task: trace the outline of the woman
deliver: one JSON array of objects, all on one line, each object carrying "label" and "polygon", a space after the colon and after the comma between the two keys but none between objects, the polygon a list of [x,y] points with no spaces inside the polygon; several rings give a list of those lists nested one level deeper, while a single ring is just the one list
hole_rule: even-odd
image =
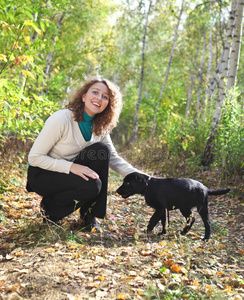
[{"label": "woman", "polygon": [[28,158],[29,165],[27,179],[27,190],[43,196],[41,204],[44,214],[44,221],[54,222],[59,224],[61,219],[80,208],[80,215],[83,222],[82,226],[90,230],[94,227],[99,228],[96,218],[104,218],[106,214],[108,176],[108,167],[124,176],[137,170],[120,157],[117,153],[112,143],[109,132],[116,126],[122,106],[122,98],[119,89],[111,82],[106,79],[90,78],[77,91],[65,109],[56,112],[48,118],[42,130],[32,146]]}]

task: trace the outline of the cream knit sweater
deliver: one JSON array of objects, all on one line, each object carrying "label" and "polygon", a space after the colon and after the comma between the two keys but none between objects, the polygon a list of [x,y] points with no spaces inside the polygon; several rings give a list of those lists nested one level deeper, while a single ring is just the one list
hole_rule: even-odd
[{"label": "cream knit sweater", "polygon": [[38,167],[44,169],[68,174],[70,170],[73,161],[83,148],[97,142],[102,142],[109,146],[111,152],[110,161],[110,165],[111,169],[124,176],[133,172],[138,172],[138,170],[134,168],[122,158],[117,153],[114,147],[109,134],[104,136],[96,136],[92,134],[91,140],[87,142],[84,139],[79,127],[78,122],[74,121],[73,116],[71,111],[67,109],[63,109],[56,112],[48,118],[42,130],[36,139],[31,149],[28,157],[28,161],[31,166]]}]

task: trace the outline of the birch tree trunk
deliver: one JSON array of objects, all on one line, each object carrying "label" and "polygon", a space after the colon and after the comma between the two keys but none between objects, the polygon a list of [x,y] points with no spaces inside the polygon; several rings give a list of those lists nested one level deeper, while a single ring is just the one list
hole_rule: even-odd
[{"label": "birch tree trunk", "polygon": [[44,81],[41,85],[42,89],[42,91],[38,94],[41,95],[43,94],[43,90],[44,84],[47,80],[48,76],[50,72],[51,66],[53,60],[54,54],[54,49],[55,39],[58,34],[64,18],[66,14],[66,12],[63,12],[59,20],[58,21],[57,26],[57,30],[53,36],[51,44],[51,49],[53,49],[53,50],[49,51],[49,53],[46,59],[46,64],[44,70]]},{"label": "birch tree trunk", "polygon": [[232,0],[231,9],[228,22],[228,25],[224,47],[222,54],[217,66],[213,77],[210,83],[209,89],[207,93],[207,99],[211,99],[220,80],[221,75],[223,71],[224,62],[225,58],[227,52],[229,52],[231,44],[233,33],[235,18],[235,14],[237,2],[237,0]]},{"label": "birch tree trunk", "polygon": [[145,54],[146,46],[146,39],[148,24],[148,20],[149,18],[152,1],[153,0],[150,0],[149,6],[148,10],[146,14],[146,18],[143,35],[142,43],[141,62],[140,82],[139,83],[139,93],[137,102],[136,107],[134,118],[134,122],[132,134],[131,138],[131,142],[134,143],[137,141],[138,129],[138,125],[139,111],[142,99],[142,90],[144,75]]},{"label": "birch tree trunk", "polygon": [[243,15],[244,1],[244,0],[239,0],[237,4],[236,15],[235,29],[234,32],[232,45],[231,58],[229,71],[227,87],[227,91],[228,91],[232,88],[234,84],[236,79],[239,62],[241,44],[242,34]]},{"label": "birch tree trunk", "polygon": [[[212,40],[213,24],[210,29],[209,46],[209,57],[207,73],[206,78],[207,82],[209,82],[210,75],[211,71],[212,63]],[[207,85],[206,89],[203,99],[202,103],[203,105],[204,107],[205,105],[205,101],[207,97],[208,90],[208,86]]]},{"label": "birch tree trunk", "polygon": [[[190,108],[192,96],[192,92],[195,78],[196,68],[196,64],[195,60],[193,61],[192,59],[192,63],[193,67],[190,71],[190,82],[188,90],[188,94],[187,103],[186,107],[185,120],[187,120],[190,112]],[[198,53],[199,49],[197,49],[196,52],[195,56],[196,58],[198,57]]]},{"label": "birch tree trunk", "polygon": [[[231,21],[232,27],[227,32],[227,37],[226,41],[228,41],[224,50],[222,64],[222,71],[220,80],[219,85],[218,96],[216,104],[215,112],[213,118],[209,135],[209,137],[206,143],[203,155],[202,164],[205,165],[210,165],[212,158],[212,153],[214,146],[214,142],[219,123],[220,122],[223,103],[226,95],[226,90],[227,84],[226,84],[228,76],[230,57],[231,44],[233,36],[235,20]],[[237,0],[232,0],[232,2],[229,20],[235,17],[235,13],[237,5]]]},{"label": "birch tree trunk", "polygon": [[201,102],[201,91],[202,79],[203,67],[205,58],[206,42],[206,26],[204,29],[204,40],[202,53],[202,57],[200,66],[199,70],[198,85],[197,102],[196,110],[195,115],[194,121],[196,122],[199,110],[200,110]]},{"label": "birch tree trunk", "polygon": [[159,105],[161,101],[168,78],[173,58],[174,52],[175,47],[178,34],[179,27],[181,20],[182,15],[184,6],[184,1],[186,0],[182,0],[180,13],[178,19],[177,25],[176,25],[173,43],[170,56],[169,63],[168,63],[164,81],[161,87],[160,94],[155,107],[154,117],[152,126],[151,135],[152,136],[155,134],[157,122],[157,117]]}]

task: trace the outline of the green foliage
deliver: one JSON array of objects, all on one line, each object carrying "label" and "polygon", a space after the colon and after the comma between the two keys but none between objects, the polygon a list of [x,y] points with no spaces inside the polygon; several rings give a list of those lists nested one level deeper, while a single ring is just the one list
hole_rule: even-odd
[{"label": "green foliage", "polygon": [[90,68],[95,69],[99,64],[100,54],[106,52],[106,44],[112,49],[113,45],[109,31],[104,31],[100,24],[107,24],[107,17],[114,7],[108,1],[86,1],[84,5],[80,5],[80,1],[74,1],[58,0],[45,2],[35,1],[17,1],[3,0],[0,5],[0,93],[0,127],[1,131],[0,138],[3,139],[7,136],[14,135],[22,139],[35,136],[41,129],[46,118],[61,106],[66,97],[67,89],[72,87],[73,83],[82,80]]},{"label": "green foliage", "polygon": [[[138,95],[141,61],[141,47],[147,2],[141,1],[116,1],[86,0],[81,3],[77,0],[33,1],[2,0],[0,6],[0,140],[13,134],[22,139],[33,137],[40,131],[46,118],[54,111],[62,107],[67,98],[67,92],[78,85],[86,76],[100,74],[116,82],[121,88],[124,100],[124,106],[118,127],[114,131],[114,138],[117,143],[126,144],[133,129],[133,119]],[[160,149],[164,149],[172,168],[183,164],[183,168],[197,168],[210,128],[212,111],[209,106],[202,107],[203,113],[196,124],[189,118],[187,122],[182,118],[185,114],[186,103],[191,72],[194,78],[190,111],[190,116],[195,114],[198,79],[198,68],[200,64],[203,44],[203,33],[206,27],[206,40],[208,44],[210,32],[209,28],[213,26],[213,45],[212,49],[213,61],[212,74],[222,51],[222,38],[225,34],[218,29],[226,28],[226,23],[222,16],[226,14],[229,2],[220,3],[196,3],[192,1],[185,1],[185,17],[181,24],[168,81],[161,100],[157,117],[156,135],[152,141],[150,135],[155,109],[163,82],[172,45],[174,32],[181,3],[160,0],[152,5],[147,32],[142,99],[139,114],[139,139],[149,152],[149,147],[155,147],[153,156],[159,168]],[[243,155],[241,99],[235,103],[227,104],[225,117],[219,128],[215,154],[216,163],[230,172],[241,172]],[[206,49],[206,57],[203,69],[203,80],[201,94],[202,100],[208,83],[205,77],[208,62]],[[243,81],[243,68],[239,68],[239,83]],[[159,149],[159,158],[154,157]],[[239,62],[243,65],[243,55]],[[163,172],[169,172],[161,166]],[[243,93],[241,85],[238,90]]]},{"label": "green foliage", "polygon": [[244,114],[240,101],[240,94],[233,89],[230,94],[226,101],[225,105],[223,109],[223,116],[217,133],[217,137],[214,154],[215,154],[215,163],[213,164],[221,165],[224,171],[224,175],[230,174],[232,175],[241,174],[244,169],[244,128],[243,124]]}]

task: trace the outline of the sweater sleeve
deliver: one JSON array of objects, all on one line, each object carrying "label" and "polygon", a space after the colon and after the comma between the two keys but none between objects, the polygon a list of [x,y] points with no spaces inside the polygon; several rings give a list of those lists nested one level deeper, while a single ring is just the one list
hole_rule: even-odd
[{"label": "sweater sleeve", "polygon": [[65,129],[65,123],[63,119],[59,117],[58,112],[56,112],[48,118],[43,128],[38,136],[35,141],[32,147],[28,156],[28,161],[30,165],[35,167],[39,167],[46,170],[54,171],[68,174],[71,168],[72,162],[67,160],[63,159],[54,158],[48,155],[50,151],[53,147],[60,139]]},{"label": "sweater sleeve", "polygon": [[141,172],[123,159],[123,158],[119,156],[112,142],[110,135],[108,135],[104,137],[102,141],[103,142],[109,146],[110,152],[110,168],[116,172],[123,176],[125,176],[133,172]]}]

